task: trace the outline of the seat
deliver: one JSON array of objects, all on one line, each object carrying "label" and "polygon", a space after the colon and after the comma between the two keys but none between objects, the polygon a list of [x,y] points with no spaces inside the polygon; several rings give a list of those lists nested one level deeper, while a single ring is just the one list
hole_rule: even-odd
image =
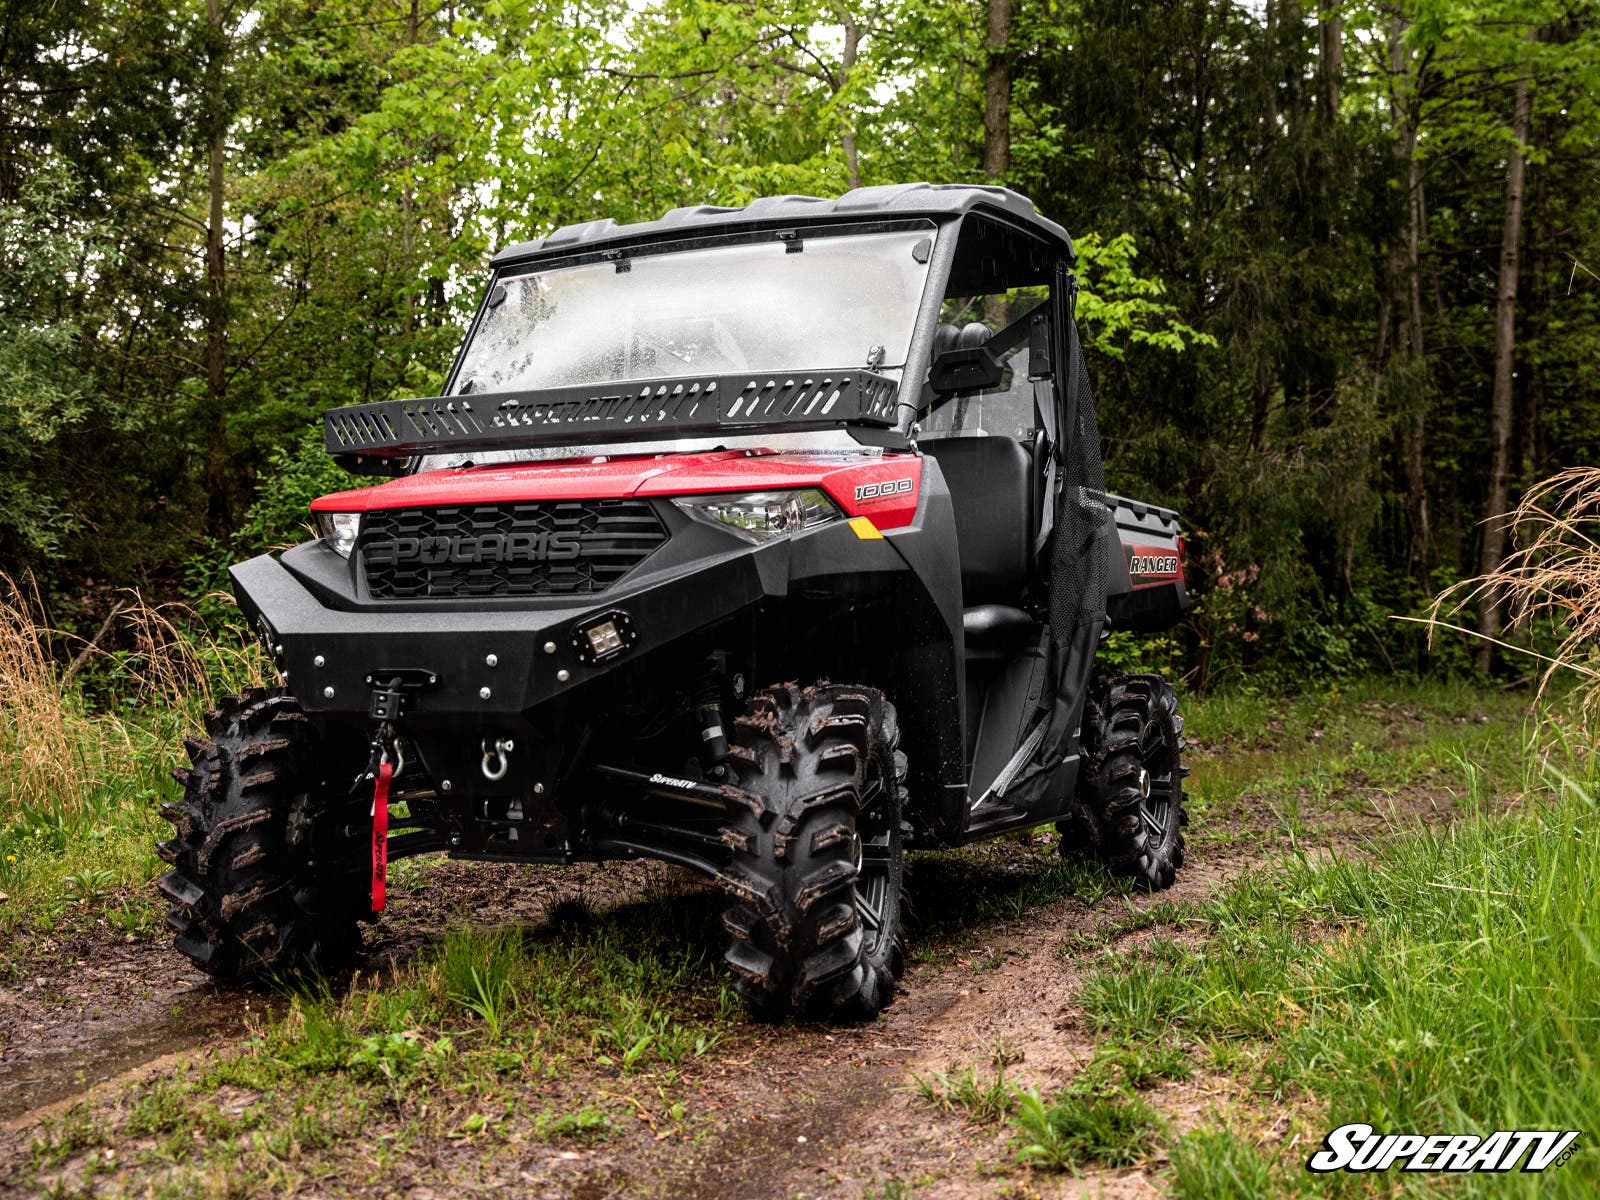
[{"label": "seat", "polygon": [[1031,572],[1034,511],[1032,455],[1018,440],[1007,436],[929,438],[921,443],[923,454],[937,461],[951,494],[960,560],[964,608],[991,604],[1016,605],[1021,599]]}]

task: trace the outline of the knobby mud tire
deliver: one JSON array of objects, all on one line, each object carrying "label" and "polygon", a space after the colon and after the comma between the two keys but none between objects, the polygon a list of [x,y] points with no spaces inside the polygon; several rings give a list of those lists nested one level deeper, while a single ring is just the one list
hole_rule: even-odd
[{"label": "knobby mud tire", "polygon": [[322,777],[328,766],[318,734],[292,696],[259,688],[221,699],[219,708],[205,715],[209,738],[184,741],[193,766],[173,771],[185,791],[182,799],[161,809],[177,833],[157,849],[173,869],[158,879],[155,887],[168,902],[175,947],[203,971],[219,980],[243,982],[281,974],[339,969],[360,947],[359,920],[371,918],[364,802],[341,793],[348,780],[331,785]]},{"label": "knobby mud tire", "polygon": [[1083,764],[1071,817],[1059,824],[1062,854],[1100,860],[1117,873],[1131,876],[1153,891],[1171,887],[1184,860],[1183,826],[1189,822],[1184,806],[1185,750],[1184,725],[1172,687],[1161,677],[1150,673],[1097,677],[1092,681],[1083,719]]},{"label": "knobby mud tire", "polygon": [[821,683],[812,687],[780,686],[757,692],[734,722],[730,758],[747,801],[723,831],[732,859],[720,881],[733,900],[723,917],[729,939],[724,957],[745,1000],[758,1014],[869,1020],[891,1002],[906,954],[902,929],[903,855],[906,760],[900,750],[895,708],[874,688]]}]

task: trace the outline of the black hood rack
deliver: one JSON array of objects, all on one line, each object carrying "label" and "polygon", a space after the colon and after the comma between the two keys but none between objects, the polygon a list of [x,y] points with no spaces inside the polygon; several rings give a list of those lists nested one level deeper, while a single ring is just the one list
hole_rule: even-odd
[{"label": "black hood rack", "polygon": [[423,454],[514,449],[605,440],[652,439],[668,436],[704,436],[740,432],[773,432],[849,426],[878,431],[892,431],[897,425],[897,380],[862,369],[832,369],[812,372],[765,375],[748,374],[627,381],[535,390],[372,402],[329,410],[325,415],[326,448],[340,464],[354,470],[381,474],[397,468],[400,460]]}]

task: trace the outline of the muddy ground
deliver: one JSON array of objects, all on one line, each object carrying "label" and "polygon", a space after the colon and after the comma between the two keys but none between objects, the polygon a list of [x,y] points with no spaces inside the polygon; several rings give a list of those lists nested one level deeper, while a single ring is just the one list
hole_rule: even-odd
[{"label": "muddy ground", "polygon": [[[649,1107],[603,1074],[589,1081],[596,1092],[638,1107],[637,1127],[593,1145],[518,1139],[489,1153],[470,1139],[412,1148],[376,1193],[423,1198],[465,1195],[712,1197],[721,1200],[767,1197],[1161,1195],[1163,1160],[1077,1178],[1019,1169],[1005,1126],[979,1126],[934,1109],[912,1086],[915,1077],[1004,1056],[1010,1077],[1048,1092],[1069,1081],[1096,1050],[1073,1005],[1079,979],[1108,953],[1132,953],[1152,930],[1106,933],[1155,900],[1203,900],[1219,883],[1288,851],[1282,798],[1247,790],[1226,804],[1213,804],[1190,829],[1188,861],[1174,889],[1161,895],[1063,897],[1000,921],[979,918],[1051,859],[1053,834],[1026,835],[968,850],[955,887],[945,863],[934,873],[943,894],[921,901],[941,931],[913,957],[893,1006],[872,1025],[833,1027],[742,1023],[716,1049],[683,1069],[695,1136],[660,1135]],[[86,1094],[101,1097],[181,1063],[232,1052],[272,998],[214,988],[155,936],[129,937],[84,912],[45,932],[17,932],[0,962],[0,1193],[32,1194],[15,1187],[33,1131]],[[431,870],[427,891],[401,895],[370,944],[370,965],[409,957],[450,926],[481,911],[503,921],[542,926],[558,903],[577,898],[596,908],[658,901],[663,886],[684,894],[676,872],[655,863],[551,870],[446,862]],[[1298,804],[1296,839],[1302,850],[1353,852],[1392,821],[1446,822],[1455,806],[1450,788],[1419,780],[1398,791],[1368,788],[1358,773],[1333,791]],[[1222,1108],[1266,1132],[1285,1115],[1198,1063],[1194,1078],[1160,1085],[1150,1098],[1177,1134]],[[1402,745],[1423,730],[1418,715],[1396,707],[1384,721],[1393,744]],[[1191,752],[1198,783],[1233,749],[1198,744]],[[346,1195],[343,1184],[303,1184],[301,1195]]]}]

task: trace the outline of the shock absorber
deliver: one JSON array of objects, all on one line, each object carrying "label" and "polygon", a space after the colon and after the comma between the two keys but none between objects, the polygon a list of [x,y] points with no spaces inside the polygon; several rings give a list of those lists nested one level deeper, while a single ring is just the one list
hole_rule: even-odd
[{"label": "shock absorber", "polygon": [[708,672],[694,695],[694,711],[709,762],[713,764],[720,764],[726,759],[729,746],[723,723],[721,687],[715,674]]}]

